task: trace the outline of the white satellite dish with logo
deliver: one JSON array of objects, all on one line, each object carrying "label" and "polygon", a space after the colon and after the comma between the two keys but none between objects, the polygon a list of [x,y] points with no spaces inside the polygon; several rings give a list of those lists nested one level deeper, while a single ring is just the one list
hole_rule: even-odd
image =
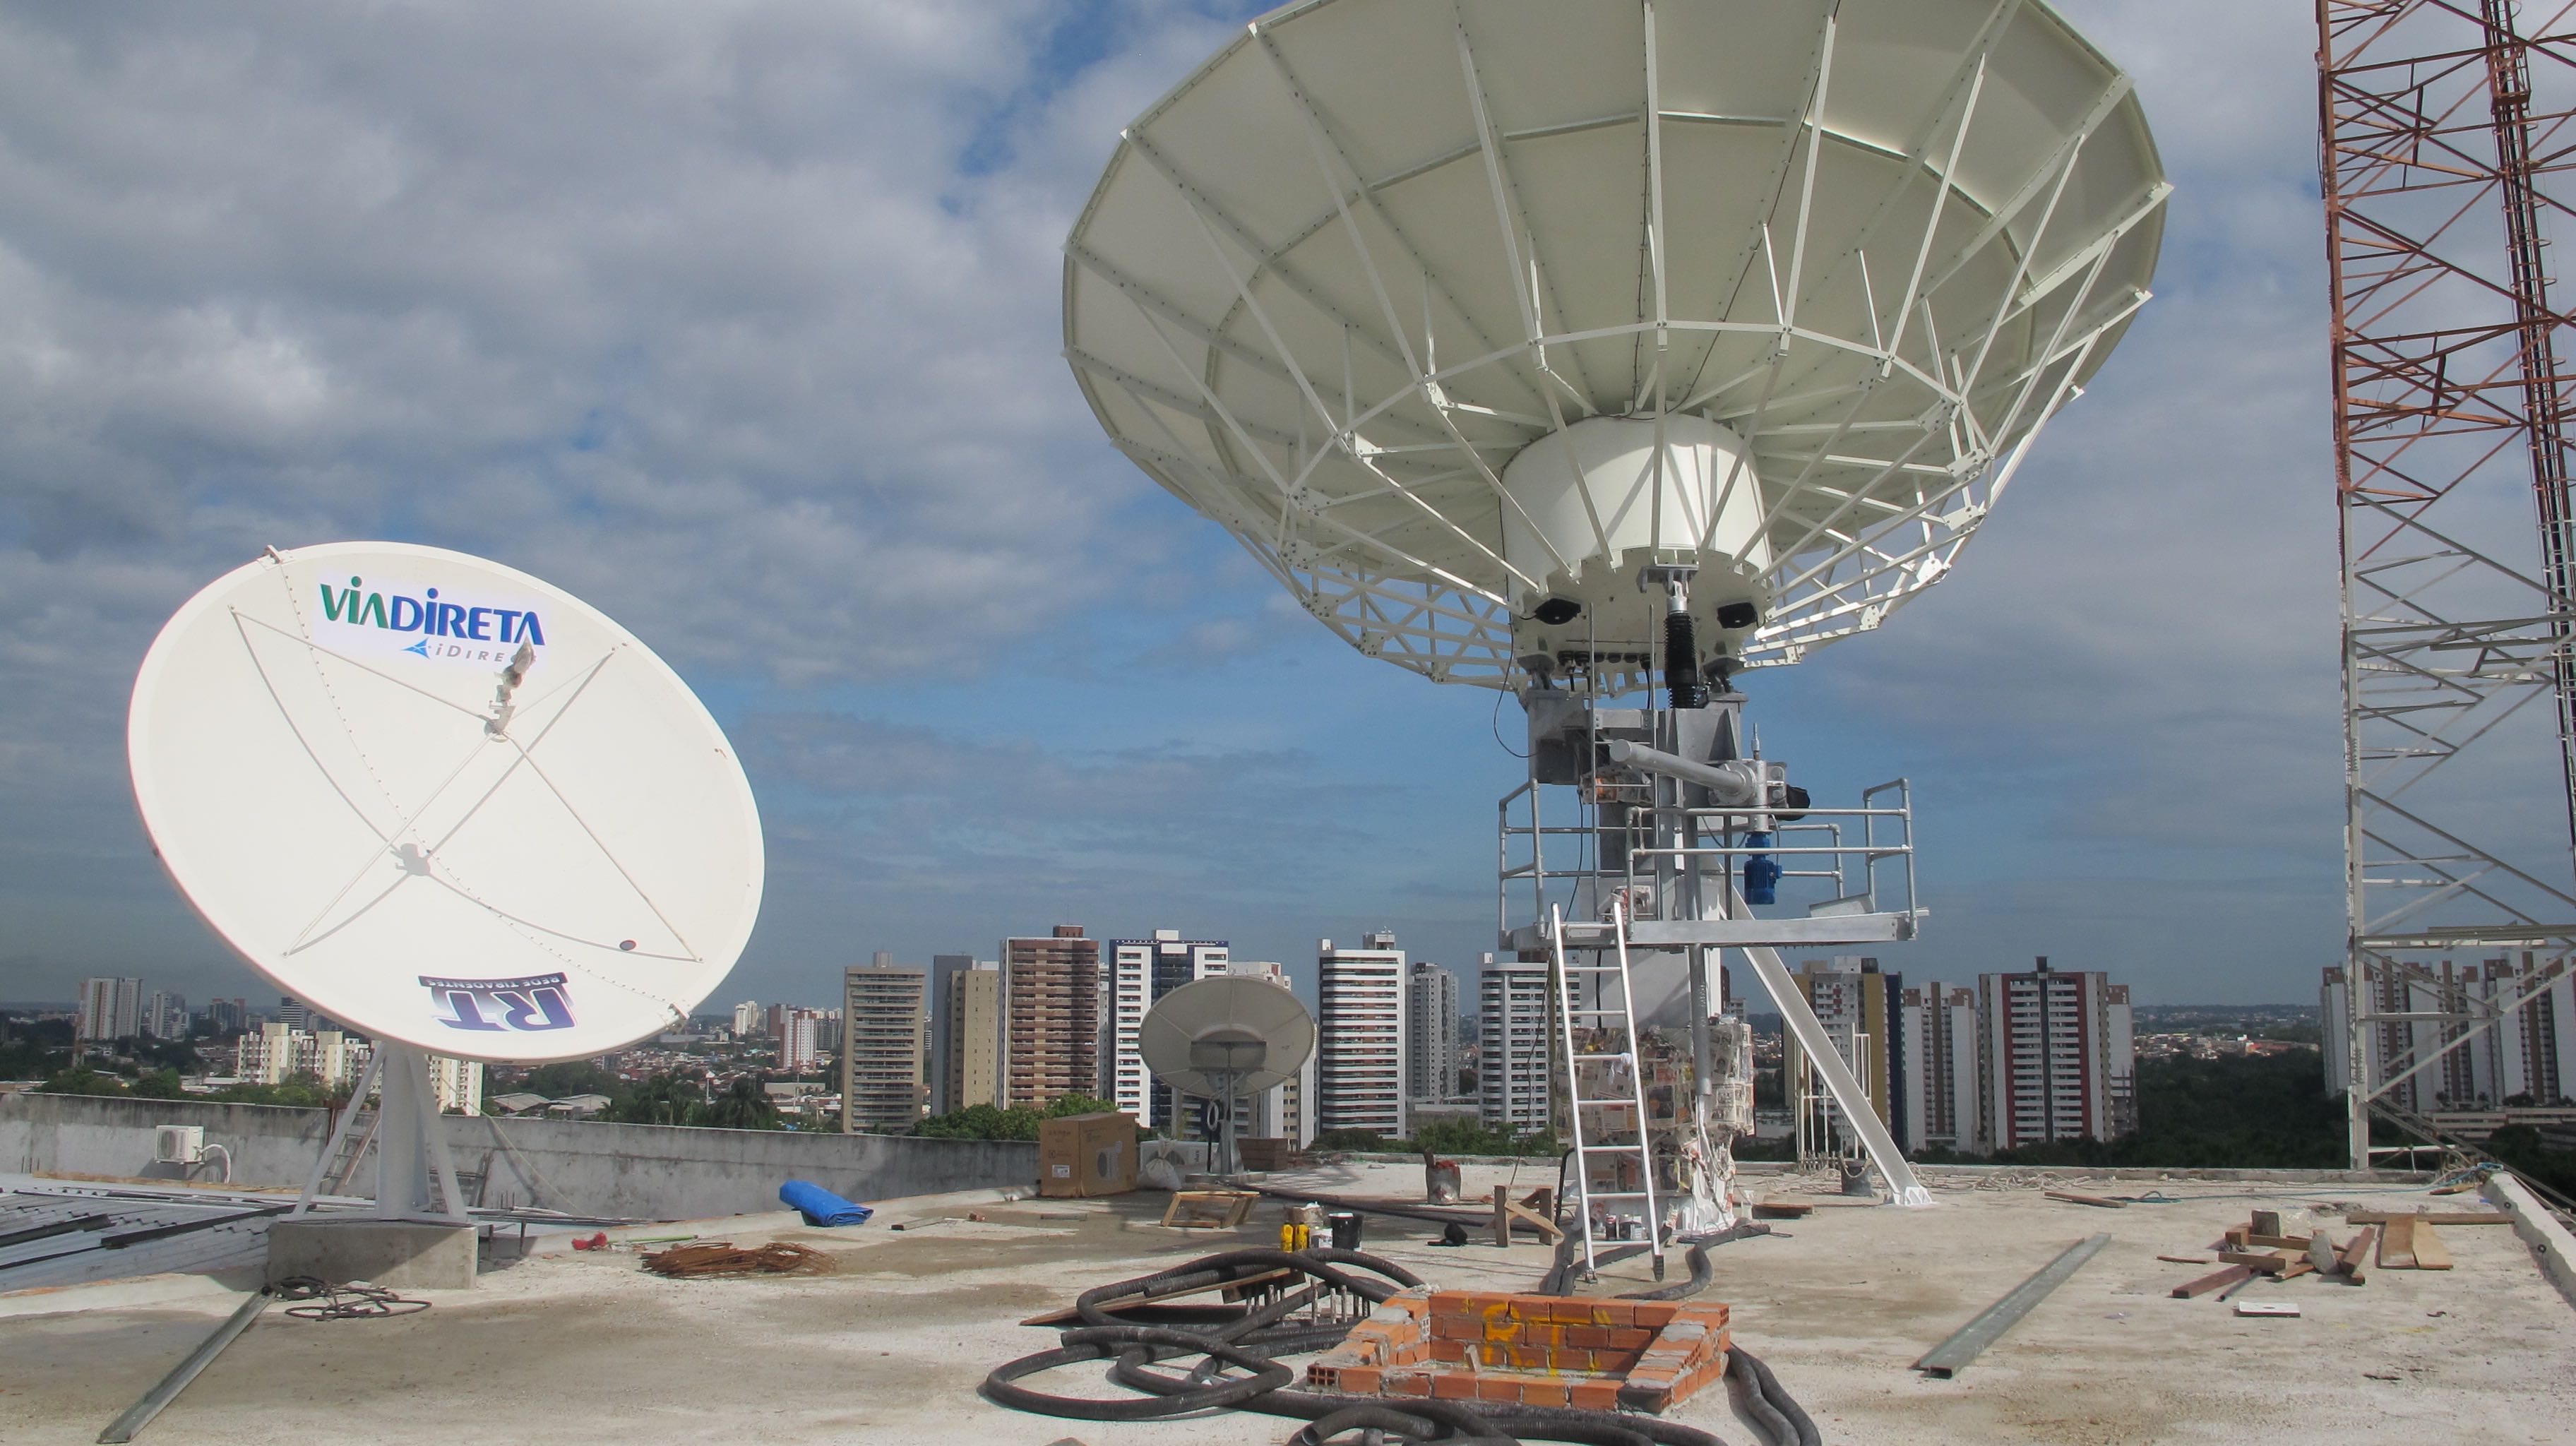
[{"label": "white satellite dish with logo", "polygon": [[757,808],[738,760],[716,723],[682,680],[630,632],[564,591],[501,564],[428,546],[345,542],[268,554],[220,578],[179,608],[148,651],[135,685],[127,741],[138,808],[160,858],[191,905],[258,973],[303,1004],[376,1038],[384,1088],[379,1213],[421,1215],[432,1166],[444,1194],[431,1214],[454,1219],[458,1200],[431,1118],[424,1054],[515,1064],[581,1058],[626,1046],[681,1022],[733,966],[758,916],[765,864]]},{"label": "white satellite dish with logo", "polygon": [[1178,986],[1157,1001],[1139,1026],[1138,1049],[1153,1077],[1180,1092],[1216,1102],[1222,1123],[1212,1165],[1220,1174],[1233,1169],[1236,1102],[1293,1080],[1315,1046],[1316,1030],[1313,1018],[1291,990],[1252,976],[1214,976]]}]

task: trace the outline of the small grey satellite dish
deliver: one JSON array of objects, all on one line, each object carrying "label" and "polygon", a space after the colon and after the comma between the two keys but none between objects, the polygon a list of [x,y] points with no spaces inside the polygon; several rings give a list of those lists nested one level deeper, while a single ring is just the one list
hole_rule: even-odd
[{"label": "small grey satellite dish", "polygon": [[1149,1072],[1179,1092],[1216,1101],[1223,1121],[1214,1167],[1220,1174],[1232,1169],[1236,1099],[1277,1087],[1294,1078],[1315,1047],[1316,1032],[1313,1018],[1292,991],[1264,979],[1247,976],[1216,976],[1181,985],[1156,1002],[1139,1027],[1138,1049]]}]

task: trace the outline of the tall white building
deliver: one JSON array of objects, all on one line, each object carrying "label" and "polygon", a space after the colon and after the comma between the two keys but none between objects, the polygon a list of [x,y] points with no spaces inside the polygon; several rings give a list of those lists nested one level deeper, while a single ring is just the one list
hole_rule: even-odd
[{"label": "tall white building", "polygon": [[1407,1134],[1407,958],[1390,930],[1365,934],[1360,948],[1337,949],[1329,938],[1318,942],[1318,1009],[1317,1132],[1364,1129],[1390,1138]]},{"label": "tall white building", "polygon": [[142,1033],[164,1040],[186,1040],[191,1034],[191,1018],[185,997],[169,991],[154,991],[147,998],[140,1013],[140,1028]]},{"label": "tall white building", "polygon": [[1993,1149],[2082,1138],[2111,1139],[2123,1131],[2121,1092],[2134,1078],[2127,990],[2098,972],[2051,970],[2044,955],[2032,971],[1981,975],[1979,987],[1983,1049],[1983,1117],[1980,1127]]},{"label": "tall white building", "polygon": [[1552,1043],[1549,1031],[1548,966],[1544,961],[1499,961],[1487,953],[1479,981],[1479,1112],[1486,1129],[1532,1135],[1550,1128],[1549,1084]]},{"label": "tall white building", "polygon": [[[840,1053],[841,1128],[845,1134],[873,1127],[911,1127],[921,1120],[928,1097],[926,1070],[929,1040],[929,1005],[926,970],[885,964],[845,969],[842,1017],[846,1022]],[[801,1027],[802,1020],[790,1022],[791,1035]]]},{"label": "tall white building", "polygon": [[1459,980],[1453,972],[1429,961],[1412,961],[1407,977],[1407,1096],[1415,1102],[1440,1103],[1457,1098],[1460,1061],[1459,1018]]},{"label": "tall white building", "polygon": [[435,1098],[440,1111],[471,1115],[481,1115],[485,1074],[484,1062],[431,1055],[427,1060]]},{"label": "tall white building", "polygon": [[1990,1148],[1981,1133],[1980,1046],[1976,989],[1938,980],[1901,989],[1902,1030],[1909,1043],[1898,1088],[1908,1143],[1915,1148],[1938,1147],[1971,1154],[1985,1154]]},{"label": "tall white building", "polygon": [[1100,1093],[1142,1124],[1168,1129],[1174,1124],[1172,1089],[1153,1080],[1140,1055],[1138,1041],[1142,1019],[1156,1001],[1179,985],[1229,972],[1230,947],[1222,940],[1184,940],[1177,929],[1154,929],[1150,938],[1106,941],[1111,956],[1101,984]]},{"label": "tall white building", "polygon": [[82,985],[76,1035],[82,1042],[105,1042],[134,1037],[142,1032],[141,1017],[144,998],[140,978],[86,978]]},{"label": "tall white building", "polygon": [[756,1001],[746,1000],[735,1005],[732,1010],[733,1032],[736,1039],[748,1039],[759,1035],[763,1030],[763,1007]]},{"label": "tall white building", "polygon": [[805,1008],[787,1008],[778,1018],[779,1067],[783,1073],[796,1074],[818,1069],[824,1056],[839,1045],[840,1010],[827,1011]]}]

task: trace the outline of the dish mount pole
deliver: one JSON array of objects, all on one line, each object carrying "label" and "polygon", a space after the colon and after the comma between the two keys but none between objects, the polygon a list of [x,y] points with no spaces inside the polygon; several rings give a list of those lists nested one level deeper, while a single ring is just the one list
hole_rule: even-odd
[{"label": "dish mount pole", "polygon": [[[2466,1045],[2490,1035],[2561,978],[2576,944],[2576,879],[2563,845],[2576,842],[2576,469],[2569,448],[2576,382],[2556,361],[2570,319],[2551,302],[2544,217],[2576,200],[2554,140],[2576,117],[2576,34],[2521,35],[2509,0],[2318,0],[2322,187],[2331,293],[2335,473],[2341,580],[2348,947],[2328,986],[2329,1086],[2346,1089],[2348,1158],[2359,1169],[2406,1148],[2372,1145],[2374,1116],[2429,1142],[2450,1142],[2429,1113],[2508,1082],[2478,1079]],[[2527,774],[2544,752],[2555,752],[2559,787],[2536,795],[2565,828],[2490,805],[2495,778]],[[2518,544],[2495,515],[2515,489],[2529,488],[2539,547]]]}]

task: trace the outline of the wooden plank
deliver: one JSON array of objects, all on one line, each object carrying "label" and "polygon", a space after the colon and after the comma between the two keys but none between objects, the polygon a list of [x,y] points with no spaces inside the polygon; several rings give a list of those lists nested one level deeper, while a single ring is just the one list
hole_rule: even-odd
[{"label": "wooden plank", "polygon": [[2448,1270],[2453,1268],[2453,1260],[2446,1247],[2430,1224],[2419,1223],[2414,1227],[2412,1243],[2416,1268],[2426,1270]]},{"label": "wooden plank", "polygon": [[2255,1273],[2246,1266],[2231,1264],[2218,1271],[2172,1288],[2171,1295],[2176,1298],[2193,1298],[2230,1285],[2240,1283],[2249,1278]]},{"label": "wooden plank", "polygon": [[2112,1198],[2055,1190],[2048,1190],[2043,1193],[2049,1199],[2101,1208],[2126,1208],[2128,1202]]},{"label": "wooden plank", "polygon": [[2230,1250],[2219,1252],[2219,1258],[2227,1263],[2244,1266],[2259,1273],[2278,1275],[2290,1264],[2288,1257],[2278,1252],[2255,1252]]},{"label": "wooden plank", "polygon": [[2424,1224],[2441,1225],[2511,1225],[2515,1219],[2511,1214],[2500,1212],[2429,1211],[2425,1212],[2349,1211],[2345,1217],[2349,1223],[2384,1225],[2402,1217]]},{"label": "wooden plank", "polygon": [[2355,1285],[2364,1284],[2365,1276],[2362,1266],[2369,1256],[2377,1227],[2365,1226],[2355,1238],[2344,1246],[2337,1256],[2336,1273]]},{"label": "wooden plank", "polygon": [[2413,1249],[2413,1237],[2417,1217],[2411,1214],[2391,1216],[2384,1224],[2378,1247],[2377,1264],[2384,1269],[2413,1269],[2416,1265]]},{"label": "wooden plank", "polygon": [[2293,1279],[2308,1273],[2313,1273],[2315,1267],[2307,1260],[2301,1259],[2292,1262],[2277,1274],[2280,1280]]},{"label": "wooden plank", "polygon": [[2210,1258],[2206,1256],[2188,1256],[2160,1255],[2156,1257],[2161,1262],[2203,1265],[2211,1263]]},{"label": "wooden plank", "polygon": [[1160,1224],[1181,1228],[1230,1228],[1241,1224],[1260,1197],[1252,1192],[1183,1190],[1175,1191]]},{"label": "wooden plank", "polygon": [[2278,1249],[2305,1252],[2311,1247],[2312,1236],[2288,1236],[2249,1232],[2245,1237],[2244,1243],[2247,1248]]}]

